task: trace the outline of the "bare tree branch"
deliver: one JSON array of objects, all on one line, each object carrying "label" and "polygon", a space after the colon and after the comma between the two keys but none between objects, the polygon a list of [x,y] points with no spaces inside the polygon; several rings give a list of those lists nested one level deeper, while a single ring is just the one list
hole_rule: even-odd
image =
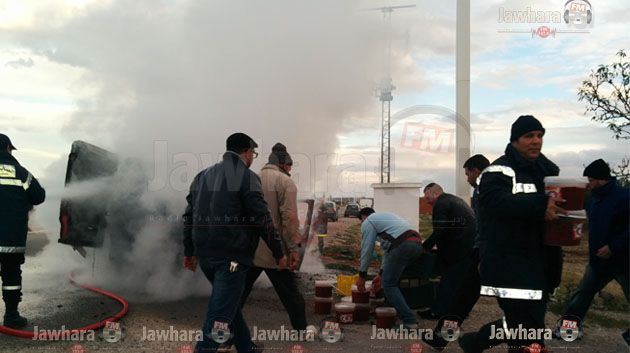
[{"label": "bare tree branch", "polygon": [[608,128],[612,131],[616,139],[630,139],[630,63],[624,50],[620,50],[616,55],[617,61],[611,64],[605,65],[600,65],[596,70],[592,70],[587,80],[583,81],[582,85],[578,90],[578,100],[586,102],[587,106],[585,111],[585,115],[591,115],[592,120],[606,124]]}]

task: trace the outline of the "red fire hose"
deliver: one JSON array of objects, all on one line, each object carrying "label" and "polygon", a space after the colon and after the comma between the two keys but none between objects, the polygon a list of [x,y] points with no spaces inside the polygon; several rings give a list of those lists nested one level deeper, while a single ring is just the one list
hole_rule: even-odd
[{"label": "red fire hose", "polygon": [[[71,284],[105,296],[119,302],[124,307],[120,311],[113,316],[97,323],[91,324],[87,326],[79,328],[67,330],[54,334],[59,336],[63,335],[68,336],[74,334],[80,334],[81,331],[96,330],[105,326],[107,322],[117,321],[123,317],[128,311],[129,305],[124,299],[112,293],[99,288],[84,284],[79,284],[76,282],[71,273],[69,280]],[[48,339],[48,334],[44,332],[40,333],[36,333],[32,331],[17,330],[3,326],[0,326],[0,333],[2,333],[23,338],[33,338],[36,334],[38,339],[44,340]]]}]

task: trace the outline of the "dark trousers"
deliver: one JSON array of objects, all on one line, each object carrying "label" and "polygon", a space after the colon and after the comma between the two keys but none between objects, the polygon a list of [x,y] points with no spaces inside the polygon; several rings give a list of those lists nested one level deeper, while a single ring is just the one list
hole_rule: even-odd
[{"label": "dark trousers", "polygon": [[506,323],[508,329],[518,329],[520,324],[525,330],[532,329],[544,329],[545,325],[544,321],[548,299],[548,294],[543,292],[543,299],[539,300],[525,300],[517,299],[497,298],[498,303],[505,315],[505,324],[502,319],[489,323],[480,328],[476,336],[477,346],[481,349],[485,349],[505,343],[508,343],[508,352],[523,352],[523,347],[528,347],[534,343],[538,343],[541,347],[545,347],[542,337],[535,339],[524,338],[498,339],[497,338],[491,339],[493,331],[499,328],[503,329]]},{"label": "dark trousers", "polygon": [[241,299],[241,307],[244,305],[252,289],[255,282],[263,271],[266,273],[288,314],[292,325],[295,330],[305,330],[307,325],[305,311],[305,301],[297,285],[297,278],[293,272],[286,270],[266,269],[258,267],[253,267],[249,269],[246,277],[245,286]]},{"label": "dark trousers", "polygon": [[[441,331],[444,319],[455,321],[461,326],[462,323],[472,310],[474,306],[477,302],[480,296],[480,278],[478,270],[478,259],[474,257],[466,260],[464,275],[460,282],[457,290],[456,290],[444,315],[442,315],[436,326],[435,332],[439,332]],[[447,344],[447,342],[442,343]]]},{"label": "dark trousers", "polygon": [[199,257],[199,264],[204,274],[212,285],[212,291],[208,306],[206,317],[203,326],[203,340],[198,342],[195,349],[196,353],[215,353],[220,344],[232,341],[236,347],[238,352],[255,352],[256,345],[252,342],[250,332],[242,315],[239,301],[244,287],[248,266],[239,264],[236,269],[231,268],[230,261],[215,258]]},{"label": "dark trousers", "polygon": [[572,296],[568,303],[563,316],[568,318],[573,317],[582,322],[589,308],[596,293],[603,289],[611,280],[615,280],[620,284],[627,302],[629,298],[629,278],[627,273],[616,273],[604,270],[600,271],[588,264],[583,277],[576,291]]},{"label": "dark trousers", "polygon": [[18,304],[21,300],[22,293],[21,289],[22,275],[21,266],[25,261],[24,253],[0,253],[0,275],[2,279],[2,294],[5,305],[5,310],[8,312],[17,310]]},{"label": "dark trousers", "polygon": [[480,289],[480,282],[478,270],[478,262],[472,256],[459,261],[452,265],[447,267],[443,273],[436,291],[436,298],[431,308],[432,312],[439,317],[450,316],[455,315],[462,319],[466,317],[472,309],[479,297]]}]

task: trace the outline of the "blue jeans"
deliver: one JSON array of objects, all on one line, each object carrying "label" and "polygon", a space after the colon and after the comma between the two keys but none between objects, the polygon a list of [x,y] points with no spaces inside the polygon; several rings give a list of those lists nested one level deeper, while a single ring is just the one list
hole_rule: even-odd
[{"label": "blue jeans", "polygon": [[[212,293],[209,301],[207,313],[203,328],[203,340],[197,343],[195,352],[202,353],[216,352],[220,344],[227,340],[228,335],[222,335],[228,331],[224,328],[229,327],[229,338],[234,344],[238,352],[253,352],[256,347],[252,341],[249,329],[243,318],[240,307],[240,301],[245,285],[245,280],[249,267],[239,263],[236,271],[230,273],[230,261],[214,258],[204,257],[198,259],[201,269],[212,285]],[[214,328],[215,338],[212,334]],[[216,339],[217,335],[221,338]]]},{"label": "blue jeans", "polygon": [[619,283],[623,291],[627,302],[629,295],[629,279],[628,274],[618,273],[614,273],[611,271],[598,271],[589,264],[586,267],[585,273],[576,291],[572,296],[564,312],[564,316],[571,316],[579,318],[582,322],[588,310],[596,293],[603,289],[608,283],[614,279]]},{"label": "blue jeans", "polygon": [[399,287],[400,277],[407,266],[411,263],[419,260],[423,251],[422,245],[418,242],[410,241],[404,241],[395,248],[387,252],[386,256],[384,256],[383,263],[382,285],[385,296],[387,300],[397,311],[399,317],[405,325],[413,325],[417,322],[415,313],[410,308],[406,302]]}]

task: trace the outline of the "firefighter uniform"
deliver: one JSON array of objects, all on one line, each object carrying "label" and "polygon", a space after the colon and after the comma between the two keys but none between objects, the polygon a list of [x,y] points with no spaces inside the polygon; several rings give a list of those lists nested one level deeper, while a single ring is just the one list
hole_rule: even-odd
[{"label": "firefighter uniform", "polygon": [[26,325],[26,320],[19,315],[17,308],[22,296],[21,289],[21,266],[24,262],[24,257],[28,224],[28,212],[36,205],[41,204],[45,198],[45,192],[36,179],[11,155],[10,151],[15,149],[6,135],[0,134],[0,273],[2,281],[2,294],[5,305],[4,325],[9,327],[18,328]]},{"label": "firefighter uniform", "polygon": [[[562,255],[560,247],[544,246],[544,219],[548,201],[548,197],[545,193],[543,178],[547,176],[555,176],[559,174],[559,168],[542,154],[534,161],[529,161],[522,157],[512,145],[508,144],[504,155],[494,162],[482,172],[479,188],[480,196],[479,205],[481,229],[487,242],[480,264],[481,294],[496,297],[505,317],[482,328],[477,335],[478,347],[483,348],[500,344],[488,340],[488,332],[491,325],[503,329],[515,329],[521,327],[528,329],[543,329],[548,295],[559,285],[562,268]],[[507,340],[511,351],[521,352],[522,347],[537,343],[544,347],[544,340],[519,337]]]}]

